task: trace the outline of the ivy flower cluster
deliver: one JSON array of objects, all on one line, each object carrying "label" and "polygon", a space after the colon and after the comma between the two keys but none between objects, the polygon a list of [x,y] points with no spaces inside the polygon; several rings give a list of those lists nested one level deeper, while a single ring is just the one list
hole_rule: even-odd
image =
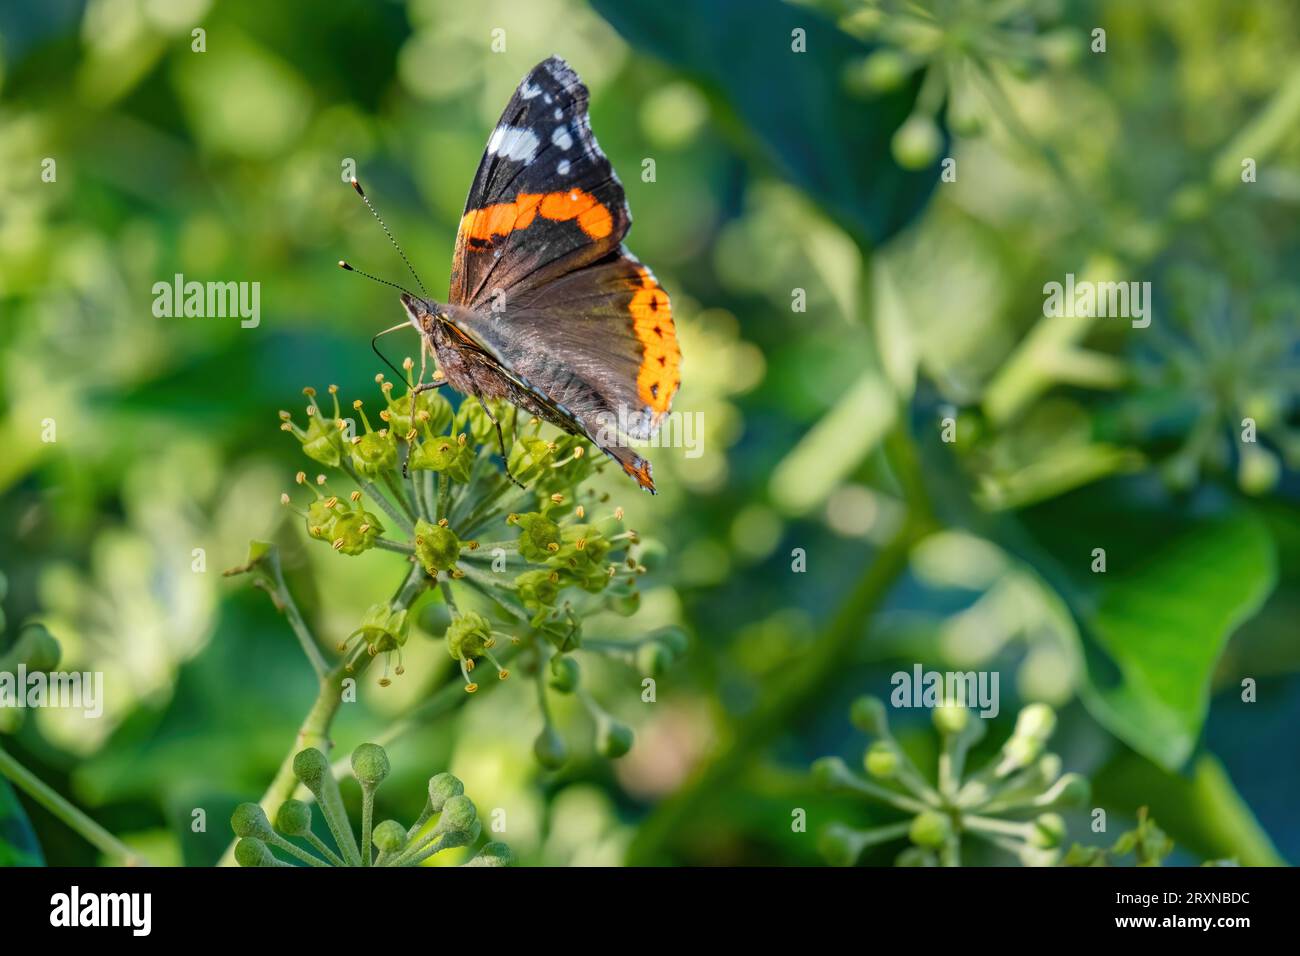
[{"label": "ivy flower cluster", "polygon": [[1048,0],[1015,0],[992,4],[982,0],[956,0],[952,2],[917,2],[913,0],[825,0],[846,33],[880,45],[853,67],[846,81],[866,94],[895,89],[920,75],[920,87],[913,111],[895,133],[891,146],[896,160],[905,168],[922,169],[935,162],[944,141],[937,116],[946,106],[946,125],[962,136],[978,136],[986,126],[990,112],[1005,117],[1005,105],[994,66],[1021,76],[1074,62],[1085,48],[1083,35],[1067,26],[1040,33],[1039,26],[1055,17],[1058,5]]},{"label": "ivy flower cluster", "polygon": [[1267,284],[1243,297],[1225,275],[1210,269],[1172,269],[1167,280],[1171,303],[1168,322],[1158,324],[1153,335],[1135,344],[1133,387],[1105,422],[1123,438],[1141,442],[1159,460],[1162,476],[1176,489],[1190,488],[1206,475],[1229,474],[1247,494],[1266,494],[1278,484],[1284,471],[1300,469],[1300,429],[1293,425],[1300,400],[1300,299],[1288,288]]},{"label": "ivy flower cluster", "polygon": [[[361,838],[359,843],[345,810],[340,789],[325,755],[313,747],[297,753],[293,763],[294,776],[310,791],[334,841],[333,850],[312,830],[313,813],[311,804],[293,798],[280,804],[273,826],[261,806],[252,802],[239,805],[232,816],[232,828],[238,839],[233,856],[244,867],[298,866],[417,866],[444,850],[473,845],[482,833],[475,805],[465,794],[462,782],[447,772],[430,777],[425,806],[410,827],[391,819],[373,824],[374,796],[390,772],[390,764],[385,750],[374,743],[358,745],[351,756],[351,767],[362,794]],[[508,845],[489,841],[464,866],[508,866],[514,861]]]},{"label": "ivy flower cluster", "polygon": [[1030,704],[1019,713],[1014,731],[991,761],[968,775],[965,762],[970,748],[984,736],[984,723],[963,706],[945,705],[933,710],[933,722],[943,741],[934,784],[922,775],[890,732],[883,702],[873,697],[861,697],[851,707],[853,725],[877,739],[864,752],[865,778],[855,773],[838,757],[823,757],[812,766],[816,781],[828,791],[858,795],[906,813],[908,819],[868,829],[857,829],[835,822],[821,834],[820,848],[829,863],[853,866],[869,848],[904,841],[910,844],[897,855],[896,865],[961,866],[963,840],[968,836],[988,842],[1030,866],[1055,865],[1061,856],[1067,826],[1057,809],[1085,804],[1091,791],[1087,779],[1076,773],[1061,774],[1061,759],[1044,748],[1055,727],[1055,714],[1046,704]]},{"label": "ivy flower cluster", "polygon": [[543,765],[562,765],[568,752],[550,720],[546,693],[577,693],[593,720],[598,753],[619,757],[631,746],[632,730],[611,717],[582,686],[576,651],[599,653],[641,666],[643,676],[657,674],[685,650],[685,637],[676,629],[629,641],[583,641],[583,620],[601,609],[629,617],[640,605],[639,579],[663,559],[663,547],[626,526],[623,509],[584,483],[608,464],[584,439],[570,435],[542,436],[543,424],[503,402],[485,405],[468,398],[456,410],[438,390],[418,386],[408,357],[401,394],[382,374],[376,376],[382,403],[370,411],[360,398],[350,404],[356,419],[345,417],[335,385],[328,390],[332,407],[327,414],[308,387],[305,428],[281,411],[282,429],[293,435],[313,462],[341,472],[354,488],[344,492],[325,474],[297,473],[298,493],[281,498],[303,521],[307,535],[349,558],[379,549],[403,554],[411,567],[395,598],[371,605],[356,628],[336,646],[350,671],[369,658],[384,656],[383,686],[403,672],[402,651],[411,631],[414,601],[428,588],[439,597],[419,612],[421,626],[442,637],[469,694],[478,691],[484,666],[497,681],[509,678],[512,659],[536,679],[544,724],[535,749]]}]

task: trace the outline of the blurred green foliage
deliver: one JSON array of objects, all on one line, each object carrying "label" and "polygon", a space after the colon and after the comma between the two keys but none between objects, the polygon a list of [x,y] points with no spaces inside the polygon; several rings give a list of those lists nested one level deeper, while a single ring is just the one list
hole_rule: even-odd
[{"label": "blurred green foliage", "polygon": [[[809,763],[855,746],[844,708],[860,692],[887,697],[890,673],[913,665],[1003,674],[1002,740],[1020,704],[1047,701],[1061,716],[1054,742],[1067,768],[1087,774],[1111,828],[1081,841],[1110,846],[1147,806],[1184,862],[1228,857],[1259,864],[1300,857],[1293,730],[1300,717],[1300,389],[1300,11],[1265,0],[859,2],[596,0],[340,2],[64,0],[0,7],[0,552],[7,583],[1,653],[28,619],[41,619],[62,643],[65,668],[105,672],[105,717],[46,708],[0,744],[154,863],[212,864],[226,847],[231,810],[265,791],[317,689],[291,633],[263,596],[220,579],[256,539],[277,542],[288,584],[312,627],[333,645],[400,576],[401,556],[376,552],[341,561],[277,505],[301,460],[275,412],[301,408],[300,386],[329,380],[358,395],[380,370],[366,339],[403,318],[395,294],[337,271],[338,258],[400,281],[400,263],[344,181],[349,161],[438,298],[467,189],[493,123],[521,75],[548,54],[564,55],[592,89],[592,128],[622,177],[635,220],[628,242],[671,292],[685,362],[677,409],[702,415],[704,454],[652,448],[659,497],[642,496],[618,473],[597,479],[633,526],[664,543],[633,618],[605,615],[586,623],[587,638],[619,642],[678,625],[693,638],[689,655],[660,677],[653,705],[617,664],[594,657],[583,673],[613,717],[636,728],[637,745],[617,763],[583,751],[557,772],[535,761],[536,696],[507,686],[397,740],[378,818],[418,805],[429,767],[447,767],[486,808],[506,809],[508,842],[523,864],[814,863],[822,826],[881,826],[873,808],[817,789]],[[416,622],[404,651],[407,676],[386,690],[367,685],[333,728],[341,753],[374,738],[455,674],[431,622]],[[17,802],[0,781],[0,860],[94,864],[97,853],[39,806]],[[1096,281],[1151,281],[1154,322],[1043,316],[1043,286],[1070,273]],[[151,287],[180,273],[191,279],[261,282],[261,320],[153,317]],[[919,767],[934,765],[925,714],[898,714],[894,734]],[[586,710],[561,701],[550,717],[569,740],[591,738]],[[1072,839],[1089,832],[1083,811],[1067,818]],[[1095,547],[1107,550],[1105,575],[1090,570]]]}]

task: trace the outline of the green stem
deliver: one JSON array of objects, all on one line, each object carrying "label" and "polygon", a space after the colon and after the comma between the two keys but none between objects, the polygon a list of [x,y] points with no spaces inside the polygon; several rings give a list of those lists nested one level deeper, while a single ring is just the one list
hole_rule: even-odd
[{"label": "green stem", "polygon": [[384,483],[412,525],[412,527],[416,517],[416,511],[407,496],[402,486],[391,470],[385,470],[382,475]]},{"label": "green stem", "polygon": [[[294,757],[302,750],[313,747],[328,755],[332,745],[329,739],[329,729],[342,701],[342,685],[346,678],[359,676],[373,659],[363,654],[353,672],[348,672],[343,662],[337,664],[321,678],[317,697],[297,732],[294,742],[267,790],[259,802],[269,819],[274,819],[284,801],[294,796],[299,784],[293,770]],[[234,863],[233,840],[217,865],[228,866]]]},{"label": "green stem", "polygon": [[131,849],[32,773],[4,749],[0,747],[0,773],[35,801],[106,855],[120,858],[125,865],[149,865],[145,858]]},{"label": "green stem", "polygon": [[[739,777],[752,757],[777,736],[788,729],[807,703],[822,695],[865,630],[865,624],[905,569],[912,546],[928,529],[928,523],[919,519],[913,508],[894,537],[888,542],[841,605],[822,636],[796,664],[771,680],[756,697],[761,703],[735,733],[730,742],[705,760],[676,794],[661,803],[644,822],[628,849],[627,864],[642,865],[662,862],[673,834],[718,792]],[[906,470],[898,476],[902,483],[912,479]]]},{"label": "green stem", "polygon": [[398,510],[376,485],[360,475],[348,459],[344,458],[341,462],[341,467],[369,498],[375,502],[388,516],[400,528],[408,535],[414,535],[414,525],[402,512]]},{"label": "green stem", "polygon": [[372,861],[371,850],[374,797],[374,787],[363,787],[362,823],[361,864],[364,867],[370,866]]},{"label": "green stem", "polygon": [[316,640],[308,627],[287,587],[282,571],[278,548],[274,548],[268,553],[263,563],[269,567],[275,588],[273,600],[277,607],[283,611],[318,679],[322,679],[328,671],[328,665],[320,650]]}]

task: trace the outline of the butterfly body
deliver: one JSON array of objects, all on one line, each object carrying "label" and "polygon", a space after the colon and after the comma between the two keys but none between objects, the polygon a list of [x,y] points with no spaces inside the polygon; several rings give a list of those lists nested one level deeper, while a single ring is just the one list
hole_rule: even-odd
[{"label": "butterfly body", "polygon": [[593,442],[646,490],[655,491],[649,463],[630,447],[627,438],[646,439],[658,429],[680,384],[680,357],[669,298],[651,272],[622,245],[632,221],[622,186],[590,130],[586,88],[563,60],[555,56],[537,65],[520,84],[491,135],[471,189],[457,235],[448,304],[404,294],[401,301],[411,323],[420,331],[448,384],[460,392],[483,399],[505,399],[530,414]]}]

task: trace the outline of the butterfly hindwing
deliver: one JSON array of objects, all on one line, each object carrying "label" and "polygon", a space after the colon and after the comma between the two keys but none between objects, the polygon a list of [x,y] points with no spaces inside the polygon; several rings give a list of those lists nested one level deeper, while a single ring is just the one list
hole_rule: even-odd
[{"label": "butterfly hindwing", "polygon": [[631,222],[622,186],[591,132],[587,110],[589,92],[563,59],[552,57],[535,66],[517,88],[491,135],[472,185],[457,236],[450,288],[451,304],[486,308],[503,296],[541,285],[557,276],[597,260],[618,248]]},{"label": "butterfly hindwing", "polygon": [[680,354],[669,298],[650,271],[626,250],[621,250],[539,287],[513,295],[502,311],[457,310],[454,321],[507,366],[572,414],[589,434],[603,433],[613,439],[612,427],[634,438],[648,438],[657,430],[680,384]]}]

